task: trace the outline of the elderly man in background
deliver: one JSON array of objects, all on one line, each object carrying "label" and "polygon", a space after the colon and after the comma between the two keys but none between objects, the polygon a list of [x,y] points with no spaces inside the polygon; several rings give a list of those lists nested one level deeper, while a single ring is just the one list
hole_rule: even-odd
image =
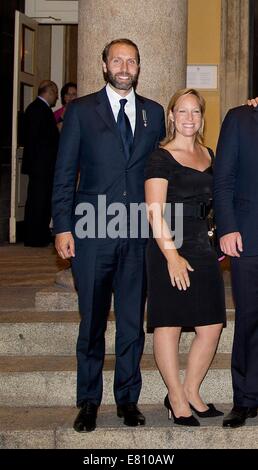
[{"label": "elderly man in background", "polygon": [[27,174],[29,179],[24,221],[24,242],[25,246],[39,247],[46,246],[51,242],[51,234],[49,226],[51,218],[51,199],[52,195],[54,171],[58,147],[59,135],[54,116],[51,108],[54,107],[58,98],[58,89],[56,84],[52,81],[48,80],[44,80],[39,85],[37,98],[28,106],[25,112],[24,127],[24,149],[22,167],[22,173]]}]

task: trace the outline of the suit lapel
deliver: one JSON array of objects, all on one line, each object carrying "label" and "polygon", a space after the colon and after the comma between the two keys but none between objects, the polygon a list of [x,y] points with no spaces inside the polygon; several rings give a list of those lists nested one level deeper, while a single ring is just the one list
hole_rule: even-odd
[{"label": "suit lapel", "polygon": [[115,120],[111,106],[108,99],[105,87],[97,94],[97,104],[96,109],[99,115],[105,123],[116,136],[121,142],[121,140],[120,133]]},{"label": "suit lapel", "polygon": [[138,146],[139,143],[141,139],[147,123],[147,114],[145,109],[144,108],[144,101],[141,97],[136,94],[135,98],[136,110],[136,121],[134,137],[132,150],[131,159],[133,155]]}]

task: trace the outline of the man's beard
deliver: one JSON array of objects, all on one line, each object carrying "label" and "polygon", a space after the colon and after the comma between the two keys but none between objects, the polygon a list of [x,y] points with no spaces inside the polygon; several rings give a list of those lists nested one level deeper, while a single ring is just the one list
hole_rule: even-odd
[{"label": "man's beard", "polygon": [[[106,81],[110,83],[114,88],[121,90],[129,90],[133,87],[134,88],[136,88],[139,74],[139,71],[134,75],[127,73],[126,74],[120,73],[113,75],[109,69],[107,67],[107,72],[105,73],[105,77]],[[129,80],[125,82],[118,79],[117,76],[126,76]]]}]

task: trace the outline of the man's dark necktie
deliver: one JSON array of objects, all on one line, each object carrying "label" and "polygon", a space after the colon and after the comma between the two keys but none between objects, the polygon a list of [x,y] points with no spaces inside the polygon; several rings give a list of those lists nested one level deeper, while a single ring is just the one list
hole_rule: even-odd
[{"label": "man's dark necktie", "polygon": [[130,158],[133,141],[133,135],[129,119],[126,113],[125,112],[125,104],[127,103],[127,99],[121,99],[120,102],[120,109],[118,114],[117,123],[119,129],[123,144],[126,157],[127,161]]}]

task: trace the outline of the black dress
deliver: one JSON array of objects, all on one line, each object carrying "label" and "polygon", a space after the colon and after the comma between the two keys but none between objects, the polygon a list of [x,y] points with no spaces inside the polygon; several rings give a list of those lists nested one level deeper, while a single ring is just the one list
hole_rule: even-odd
[{"label": "black dress", "polygon": [[[171,203],[172,212],[171,223],[173,231],[175,226],[175,214],[173,210],[175,203],[183,203],[185,208],[183,220],[183,242],[178,251],[190,264],[194,268],[193,272],[188,271],[191,286],[184,291],[172,286],[167,266],[167,261],[153,237],[149,239],[147,247],[148,302],[148,330],[152,330],[156,327],[170,326],[193,327],[221,323],[226,324],[226,314],[223,278],[215,250],[211,246],[208,234],[207,220],[194,215],[195,208],[199,208],[203,203],[207,204],[211,201],[212,189],[212,165],[202,171],[180,165],[167,150],[159,148],[149,157],[145,171],[145,180],[152,178],[164,178],[168,180],[167,203]],[[212,151],[208,148],[212,162],[214,157]]]}]

